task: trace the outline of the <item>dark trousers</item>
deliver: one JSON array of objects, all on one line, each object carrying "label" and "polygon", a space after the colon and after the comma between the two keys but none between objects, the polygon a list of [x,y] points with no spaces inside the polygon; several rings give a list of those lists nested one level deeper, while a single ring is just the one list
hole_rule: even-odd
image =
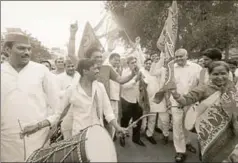
[{"label": "dark trousers", "polygon": [[[125,100],[122,97],[121,99],[122,109],[121,126],[126,128],[127,127],[128,127],[130,119],[132,118],[133,122],[139,118],[143,115],[143,111],[141,107],[139,106],[138,102],[136,103],[130,103]],[[140,121],[136,124],[138,125],[134,128],[133,129],[132,139],[136,141],[140,139],[140,131],[142,123],[142,121]]]}]

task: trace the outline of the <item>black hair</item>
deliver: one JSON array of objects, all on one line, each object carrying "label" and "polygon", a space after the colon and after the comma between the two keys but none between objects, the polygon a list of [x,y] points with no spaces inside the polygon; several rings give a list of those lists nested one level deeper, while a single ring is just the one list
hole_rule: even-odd
[{"label": "black hair", "polygon": [[52,66],[50,62],[46,60],[42,60],[44,61],[40,61],[40,64],[44,63],[48,63],[50,66],[51,67]]},{"label": "black hair", "polygon": [[58,60],[63,58],[63,61],[65,65],[65,61],[63,57],[59,57],[55,59],[55,64],[56,64]]},{"label": "black hair", "polygon": [[214,69],[215,68],[219,66],[224,66],[227,72],[229,73],[229,66],[226,62],[222,61],[214,61],[210,63],[208,67],[208,73],[211,74]]},{"label": "black hair", "polygon": [[153,61],[149,58],[147,58],[146,60],[145,58],[144,64],[148,62],[149,61]]},{"label": "black hair", "polygon": [[233,65],[237,67],[237,61],[235,60],[230,59],[226,61],[227,63]]},{"label": "black hair", "polygon": [[85,75],[83,74],[83,70],[89,70],[90,68],[91,67],[95,65],[96,64],[95,61],[92,60],[88,58],[83,59],[79,60],[77,68],[77,70],[81,76]]},{"label": "black hair", "polygon": [[101,52],[101,50],[100,49],[96,47],[93,47],[89,49],[86,51],[85,57],[87,58],[91,58],[93,53],[96,52]]},{"label": "black hair", "polygon": [[7,41],[9,42],[5,42],[3,46],[4,49],[7,47],[11,49],[13,47],[14,41]]},{"label": "black hair", "polygon": [[222,57],[222,53],[219,49],[215,48],[208,48],[210,49],[206,49],[206,50],[202,52],[202,55],[207,57],[214,61],[221,61]]},{"label": "black hair", "polygon": [[113,53],[109,56],[109,60],[111,60],[116,57],[119,57],[120,59],[120,55],[117,53]]}]

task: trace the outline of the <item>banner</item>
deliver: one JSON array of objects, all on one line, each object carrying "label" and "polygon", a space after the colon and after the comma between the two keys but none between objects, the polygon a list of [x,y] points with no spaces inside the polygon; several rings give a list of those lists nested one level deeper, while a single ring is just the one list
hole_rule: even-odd
[{"label": "banner", "polygon": [[168,12],[168,16],[165,22],[165,24],[162,31],[160,36],[157,42],[157,48],[160,49],[164,58],[164,66],[166,69],[165,83],[163,88],[155,95],[155,101],[156,103],[160,103],[164,97],[164,93],[167,88],[170,87],[174,87],[174,81],[173,64],[174,66],[172,59],[174,58],[175,46],[177,38],[178,26],[178,13],[177,2],[175,1],[173,1],[171,6],[169,7]]},{"label": "banner", "polygon": [[96,47],[104,51],[104,49],[100,42],[96,36],[92,27],[88,21],[85,26],[84,31],[82,37],[82,38],[78,52],[78,56],[79,58],[83,58],[87,57],[85,55],[87,51],[88,50],[93,47]]}]

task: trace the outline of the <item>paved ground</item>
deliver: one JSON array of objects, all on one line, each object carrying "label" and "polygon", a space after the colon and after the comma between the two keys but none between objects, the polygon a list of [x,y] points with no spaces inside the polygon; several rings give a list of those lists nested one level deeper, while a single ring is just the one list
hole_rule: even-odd
[{"label": "paved ground", "polygon": [[[174,162],[175,151],[174,148],[172,140],[172,134],[171,132],[169,144],[167,145],[163,145],[161,139],[161,134],[157,133],[156,132],[154,137],[158,144],[154,145],[153,145],[143,136],[141,140],[146,144],[146,147],[142,147],[132,142],[130,137],[126,139],[126,145],[125,147],[121,147],[119,143],[119,142],[118,138],[115,143],[118,156],[118,161],[121,162]],[[195,154],[188,152],[186,162],[200,162],[198,158],[198,154]],[[192,143],[197,149],[196,136],[197,135],[192,134],[191,135],[192,139]]]}]

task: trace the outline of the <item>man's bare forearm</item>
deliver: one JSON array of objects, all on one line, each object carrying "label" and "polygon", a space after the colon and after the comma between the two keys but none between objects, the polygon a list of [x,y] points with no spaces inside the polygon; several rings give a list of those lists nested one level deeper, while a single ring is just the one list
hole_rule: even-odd
[{"label": "man's bare forearm", "polygon": [[74,64],[76,67],[78,60],[78,59],[76,55],[75,54],[75,34],[70,34],[69,42],[68,49],[68,55],[71,60]]},{"label": "man's bare forearm", "polygon": [[49,121],[50,120],[44,120],[42,121],[38,123],[37,122],[38,130],[39,130],[43,128],[47,127],[51,125]]},{"label": "man's bare forearm", "polygon": [[116,120],[117,119],[114,119],[110,121],[109,124],[111,125],[117,130],[121,127],[119,125]]},{"label": "man's bare forearm", "polygon": [[129,75],[124,77],[118,76],[117,82],[121,84],[125,84],[126,83],[132,79],[134,79],[132,78],[136,75],[132,73]]}]

